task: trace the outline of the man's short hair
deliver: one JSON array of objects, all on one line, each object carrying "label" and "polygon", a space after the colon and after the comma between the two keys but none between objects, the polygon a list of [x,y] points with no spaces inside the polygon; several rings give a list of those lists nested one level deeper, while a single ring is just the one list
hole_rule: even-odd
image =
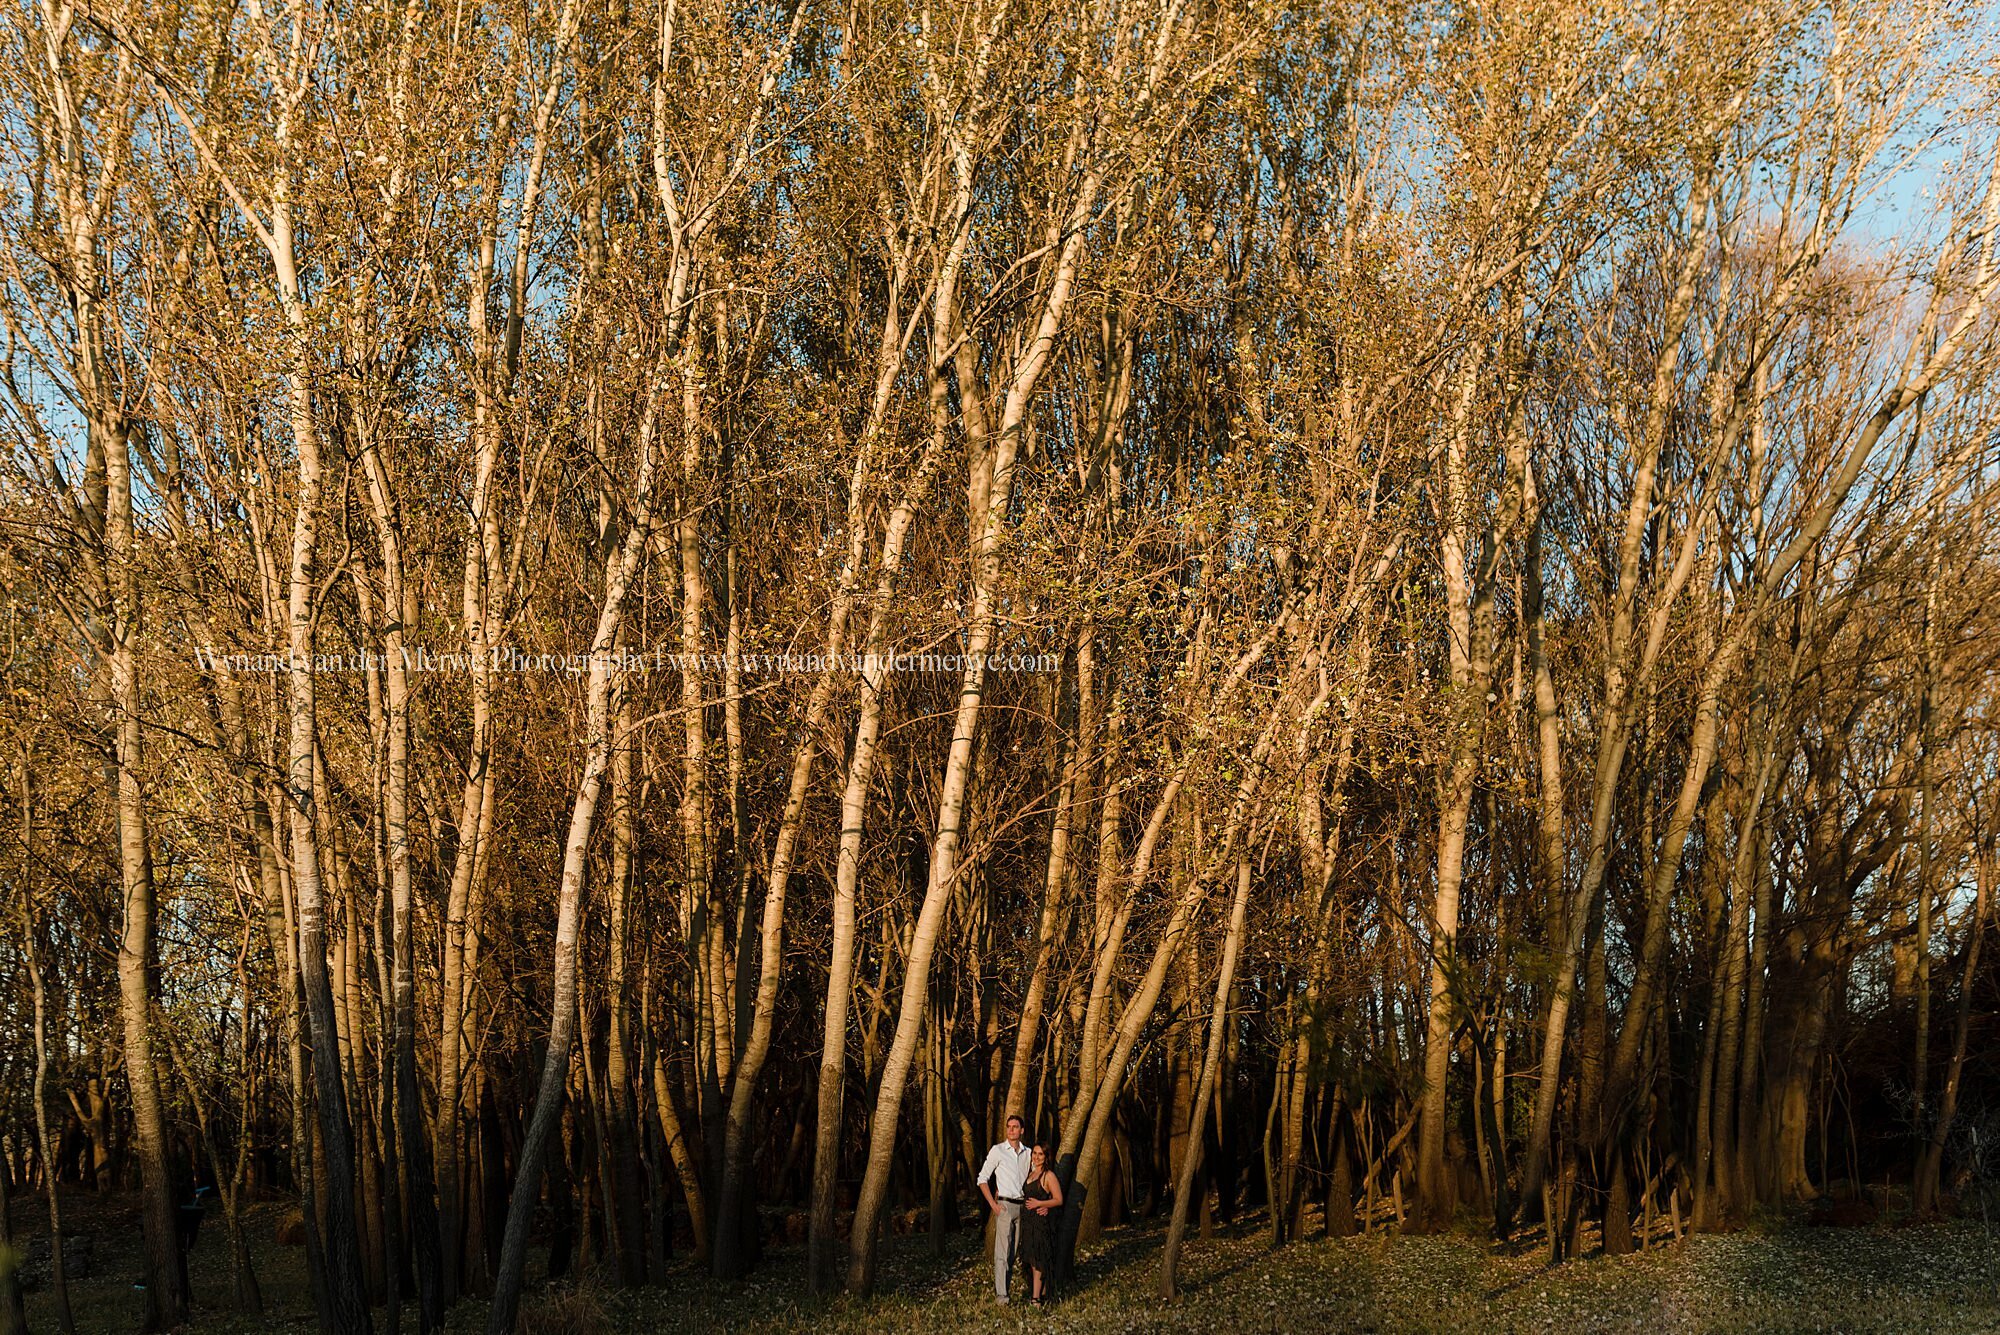
[{"label": "man's short hair", "polygon": [[1025,1122],[1022,1116],[1016,1112],[1008,1115],[1005,1121],[1007,1125],[1020,1124],[1025,1130]]}]

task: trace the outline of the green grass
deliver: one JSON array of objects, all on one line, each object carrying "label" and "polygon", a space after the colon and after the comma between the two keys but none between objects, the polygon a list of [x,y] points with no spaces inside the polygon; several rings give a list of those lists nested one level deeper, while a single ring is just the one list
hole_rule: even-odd
[{"label": "green grass", "polygon": [[[1189,1241],[1183,1255],[1181,1300],[1168,1306],[1156,1297],[1161,1234],[1151,1227],[1114,1230],[1081,1258],[1078,1281],[1065,1299],[1045,1309],[996,1306],[976,1228],[953,1234],[944,1259],[933,1258],[923,1237],[889,1239],[878,1297],[813,1299],[801,1284],[802,1249],[775,1247],[750,1280],[719,1285],[681,1266],[660,1286],[632,1293],[597,1290],[571,1305],[564,1331],[587,1335],[666,1331],[851,1332],[1412,1332],[1555,1332],[1566,1335],[1600,1332],[2000,1332],[2000,1232],[1964,1222],[1919,1227],[1848,1229],[1785,1227],[1699,1237],[1626,1258],[1588,1258],[1551,1268],[1540,1249],[1505,1249],[1466,1235],[1311,1240],[1274,1252],[1254,1227]],[[265,1205],[250,1221],[256,1261],[268,1308],[256,1323],[233,1315],[222,1230],[205,1231],[192,1261],[199,1331],[314,1330],[299,1248],[279,1248],[271,1239],[279,1208]],[[135,1225],[122,1250],[120,1221],[108,1212],[99,1218],[97,1274],[71,1288],[82,1335],[136,1331],[141,1310]],[[30,1329],[38,1335],[57,1329],[48,1293],[29,1296]],[[478,1332],[484,1312],[469,1302],[451,1313],[452,1332]],[[604,1321],[574,1323],[600,1305]]]}]

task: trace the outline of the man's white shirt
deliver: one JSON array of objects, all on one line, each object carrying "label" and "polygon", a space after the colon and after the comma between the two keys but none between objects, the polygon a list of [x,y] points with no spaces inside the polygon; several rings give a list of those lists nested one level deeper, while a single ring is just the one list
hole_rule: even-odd
[{"label": "man's white shirt", "polygon": [[1003,1141],[990,1149],[977,1179],[981,1185],[992,1178],[996,1196],[1019,1200],[1024,1194],[1025,1183],[1032,1166],[1032,1149],[1024,1143],[1016,1150]]}]

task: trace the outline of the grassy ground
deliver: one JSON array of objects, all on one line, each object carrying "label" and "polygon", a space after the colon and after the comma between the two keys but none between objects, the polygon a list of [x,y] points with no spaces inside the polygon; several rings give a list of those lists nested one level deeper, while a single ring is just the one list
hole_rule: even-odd
[{"label": "grassy ground", "polygon": [[[1183,1298],[1169,1307],[1156,1298],[1160,1233],[1146,1228],[1114,1230],[1085,1257],[1070,1295],[1045,1309],[994,1306],[976,1231],[955,1234],[946,1257],[934,1260],[923,1237],[890,1240],[877,1298],[814,1300],[800,1284],[801,1248],[775,1248],[752,1280],[721,1286],[682,1271],[661,1286],[629,1295],[597,1289],[532,1295],[524,1315],[530,1335],[609,1335],[652,1331],[917,1332],[1081,1331],[1186,1332],[1597,1332],[2000,1332],[2000,1233],[1971,1222],[1920,1227],[1840,1229],[1794,1226],[1699,1237],[1623,1259],[1590,1258],[1550,1268],[1541,1249],[1505,1250],[1467,1235],[1310,1241],[1272,1253],[1254,1227],[1189,1242],[1183,1257]],[[254,1323],[232,1315],[222,1229],[205,1230],[192,1262],[200,1331],[314,1330],[300,1251],[271,1241],[279,1207],[263,1206],[251,1217],[251,1233],[268,1316]],[[77,1221],[99,1233],[94,1277],[72,1284],[82,1335],[136,1331],[141,1310],[135,1218],[106,1204]],[[47,1292],[29,1296],[30,1329],[39,1335],[57,1328]],[[469,1303],[452,1313],[453,1332],[477,1332],[483,1313]],[[17,1238],[38,1230],[17,1200]]]},{"label": "grassy ground", "polygon": [[1701,1237],[1625,1259],[1587,1259],[1551,1269],[1540,1250],[1510,1255],[1468,1236],[1316,1240],[1272,1253],[1256,1231],[1190,1244],[1183,1257],[1183,1299],[1168,1307],[1156,1298],[1160,1238],[1156,1232],[1115,1233],[1085,1263],[1072,1295],[1046,1310],[997,1307],[990,1298],[990,1270],[972,1250],[972,1239],[943,1266],[902,1249],[883,1297],[816,1303],[803,1294],[784,1258],[762,1278],[721,1291],[703,1285],[606,1301],[611,1330],[986,1332],[1020,1330],[1154,1332],[1592,1332],[2000,1332],[2000,1235],[1971,1224],[1896,1230],[1791,1229]]}]

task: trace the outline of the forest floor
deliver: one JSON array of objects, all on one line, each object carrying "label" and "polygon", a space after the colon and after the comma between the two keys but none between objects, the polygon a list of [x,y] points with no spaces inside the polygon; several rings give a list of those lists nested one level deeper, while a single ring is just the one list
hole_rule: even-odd
[{"label": "forest floor", "polygon": [[[681,1270],[661,1286],[626,1294],[586,1284],[531,1292],[523,1313],[525,1335],[623,1335],[657,1331],[898,1332],[1104,1331],[1115,1332],[1559,1332],[1564,1335],[1604,1332],[2000,1332],[2000,1229],[1965,1221],[1913,1227],[1826,1228],[1787,1223],[1689,1239],[1624,1258],[1589,1257],[1551,1268],[1540,1246],[1500,1247],[1471,1235],[1313,1239],[1273,1252],[1254,1219],[1207,1240],[1190,1238],[1182,1256],[1182,1298],[1169,1306],[1156,1297],[1161,1231],[1144,1225],[1112,1230],[1082,1258],[1070,1295],[1045,1308],[996,1306],[977,1229],[950,1234],[945,1257],[934,1259],[924,1236],[889,1239],[877,1298],[815,1300],[804,1291],[802,1248],[774,1247],[752,1279],[724,1286]],[[272,1240],[283,1206],[255,1206],[247,1224],[267,1312],[256,1322],[232,1314],[226,1241],[219,1217],[208,1220],[190,1260],[198,1313],[192,1329],[205,1333],[315,1329],[299,1249]],[[64,1223],[92,1236],[91,1274],[70,1284],[79,1335],[128,1335],[139,1328],[144,1294],[134,1287],[141,1263],[134,1203],[78,1199]],[[45,1228],[32,1200],[15,1199],[15,1238],[30,1257]],[[27,1297],[31,1333],[57,1331],[51,1296],[44,1285]],[[453,1335],[478,1333],[484,1312],[468,1302],[449,1314]]]}]

